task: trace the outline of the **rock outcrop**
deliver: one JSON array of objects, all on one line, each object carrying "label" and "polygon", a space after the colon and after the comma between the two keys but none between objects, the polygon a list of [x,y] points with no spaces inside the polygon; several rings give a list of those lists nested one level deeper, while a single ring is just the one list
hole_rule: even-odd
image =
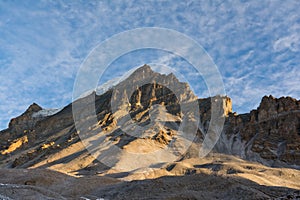
[{"label": "rock outcrop", "polygon": [[[152,71],[150,67],[146,65],[137,70],[126,79],[103,94],[97,96],[95,92],[73,103],[78,105],[76,114],[80,115],[79,126],[91,121],[91,125],[87,127],[85,134],[77,130],[74,122],[71,104],[53,115],[34,117],[42,108],[36,104],[31,105],[24,114],[10,121],[9,128],[0,132],[0,163],[2,167],[12,167],[25,168],[35,166],[43,166],[47,167],[56,165],[60,162],[70,163],[75,159],[83,159],[87,163],[76,167],[72,167],[72,170],[79,170],[88,167],[94,167],[99,164],[93,164],[95,159],[89,157],[89,152],[80,143],[80,134],[84,134],[84,137],[91,138],[97,135],[105,136],[104,150],[113,145],[128,151],[137,148],[145,152],[155,149],[162,149],[171,144],[173,139],[178,138],[180,125],[185,120],[184,115],[191,115],[182,111],[182,106],[192,106],[192,110],[199,112],[199,127],[194,142],[202,143],[210,123],[212,112],[212,103],[219,100],[221,113],[225,120],[224,128],[214,150],[221,153],[236,155],[248,160],[260,162],[266,165],[271,166],[300,168],[300,103],[295,99],[288,97],[284,97],[277,99],[271,96],[263,98],[258,108],[248,113],[239,115],[232,112],[232,103],[230,98],[220,96],[209,98],[197,99],[186,83],[181,83],[173,74],[163,75]],[[89,108],[95,108],[96,122],[92,122],[92,118]],[[55,161],[48,161],[57,157],[61,151],[68,155]],[[183,158],[197,155],[197,153],[188,152],[182,155]],[[130,132],[129,134],[120,127],[120,122]],[[114,155],[122,160],[123,155]],[[137,125],[143,128],[145,129],[137,129]],[[187,120],[194,120],[192,116]],[[195,151],[192,147],[189,151]],[[178,151],[176,155],[183,153]],[[72,150],[74,146],[78,149]],[[176,146],[177,149],[182,147]]]},{"label": "rock outcrop", "polygon": [[[33,104],[29,106],[27,110],[21,115],[15,118],[11,119],[8,129],[1,131],[0,134],[1,139],[0,142],[0,151],[8,150],[11,145],[15,143],[18,144],[20,143],[16,141],[24,141],[23,140],[24,139],[17,140],[20,138],[24,138],[29,131],[33,129],[35,125],[38,120],[33,118],[32,114],[41,110],[43,109],[40,106],[35,103],[33,103]],[[17,145],[18,147],[22,146],[23,142],[22,143],[21,145]],[[26,140],[28,139],[24,140],[25,141],[28,141]]]},{"label": "rock outcrop", "polygon": [[226,120],[222,136],[218,143],[216,148],[219,152],[223,152],[229,154],[237,155],[245,159],[253,161],[257,161],[269,166],[282,167],[289,167],[300,168],[300,101],[297,100],[290,97],[282,97],[278,99],[271,96],[264,96],[257,110],[253,110],[249,113],[238,115],[233,113],[228,116]]}]

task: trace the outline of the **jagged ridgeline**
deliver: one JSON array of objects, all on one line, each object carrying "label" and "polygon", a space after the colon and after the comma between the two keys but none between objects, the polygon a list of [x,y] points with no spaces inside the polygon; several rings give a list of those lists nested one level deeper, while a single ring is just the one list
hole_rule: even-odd
[{"label": "jagged ridgeline", "polygon": [[[145,65],[135,71],[127,78],[102,94],[92,93],[76,101],[89,102],[89,98],[94,99],[97,123],[90,127],[85,134],[89,137],[100,135],[104,137],[103,147],[99,146],[97,150],[101,153],[105,153],[104,149],[113,145],[128,152],[146,153],[164,148],[170,144],[173,138],[177,137],[179,128],[183,118],[181,103],[191,103],[196,102],[199,114],[199,126],[193,145],[180,156],[182,160],[197,156],[198,145],[202,142],[209,125],[211,117],[211,98],[199,98],[195,96],[187,83],[180,82],[173,74],[165,75],[153,71],[149,66]],[[82,143],[74,122],[71,103],[60,110],[46,111],[36,104],[32,104],[22,115],[11,120],[8,128],[0,132],[0,157],[1,167],[8,168],[14,168],[43,167],[71,173],[91,170],[96,171],[106,170],[108,167],[94,158]],[[237,114],[232,112],[232,103],[230,97],[211,97],[221,99],[222,105],[222,111],[225,117],[224,129],[214,149],[215,152],[237,155],[245,159],[262,163],[269,166],[300,168],[300,105],[299,101],[290,97],[284,97],[277,99],[271,96],[265,96],[257,109],[245,114]],[[125,165],[129,161],[134,162],[121,153],[117,153],[113,163],[114,167]],[[146,127],[135,136],[133,131],[137,128],[131,125],[132,121],[141,127]],[[121,121],[126,130],[130,130],[132,134],[128,134],[120,128]],[[85,106],[83,102],[81,113],[85,114]],[[85,120],[89,120],[88,113]],[[115,102],[112,108],[111,101]],[[151,165],[157,164],[152,161]]]}]

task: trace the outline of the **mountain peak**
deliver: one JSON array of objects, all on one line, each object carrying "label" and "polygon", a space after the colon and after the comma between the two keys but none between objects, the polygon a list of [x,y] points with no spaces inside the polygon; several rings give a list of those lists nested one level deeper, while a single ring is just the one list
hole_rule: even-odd
[{"label": "mountain peak", "polygon": [[134,73],[150,73],[148,72],[153,73],[154,72],[149,65],[145,64],[144,65],[136,69]]},{"label": "mountain peak", "polygon": [[128,77],[118,84],[113,87],[114,92],[113,99],[117,101],[117,107],[122,105],[128,104],[126,99],[131,100],[130,104],[137,105],[152,105],[151,102],[170,101],[170,102],[163,102],[166,104],[171,104],[170,98],[174,101],[183,102],[189,102],[197,99],[196,95],[192,91],[187,83],[180,82],[173,73],[167,75],[156,72],[152,70],[150,66],[145,64],[137,69]]},{"label": "mountain peak", "polygon": [[23,114],[17,117],[10,120],[9,125],[10,130],[12,135],[16,134],[17,135],[24,132],[25,130],[32,129],[36,121],[32,116],[33,114],[43,110],[42,107],[35,103],[32,103]]},{"label": "mountain peak", "polygon": [[29,113],[30,111],[30,113],[37,112],[43,109],[42,108],[41,106],[40,106],[36,103],[32,103],[27,109],[25,112],[25,113]]},{"label": "mountain peak", "polygon": [[149,65],[145,64],[144,65],[138,68],[126,79],[125,78],[125,82],[127,80],[142,80],[148,77],[152,77],[153,76],[155,72],[153,71]]},{"label": "mountain peak", "polygon": [[[220,106],[221,115],[226,118],[223,131],[215,147],[216,152],[238,155],[242,158],[271,165],[276,162],[278,166],[289,166],[293,168],[300,168],[298,145],[300,140],[299,127],[299,102],[289,97],[275,98],[271,96],[264,96],[258,109],[241,115],[232,114],[231,100],[227,97],[218,96],[202,99],[198,99],[190,89],[187,83],[180,82],[174,74],[161,74],[152,70],[149,65],[143,65],[122,81],[110,88],[107,92],[100,95],[93,93],[69,105],[52,117],[44,117],[43,113],[49,113],[49,111],[39,112],[42,108],[34,102],[21,116],[12,119],[7,130],[2,131],[0,138],[0,151],[7,152],[10,146],[24,136],[28,136],[28,144],[22,146],[14,151],[10,151],[14,157],[0,157],[0,162],[7,158],[11,166],[19,167],[28,166],[47,166],[47,160],[43,155],[53,155],[59,152],[63,152],[65,148],[72,149],[74,155],[78,154],[78,148],[73,148],[74,143],[80,141],[84,144],[82,148],[90,148],[91,152],[99,152],[99,161],[108,166],[118,170],[129,171],[142,167],[150,167],[162,162],[169,162],[168,158],[183,159],[196,157],[209,129],[212,114],[216,114],[212,111],[213,102],[221,102]],[[170,153],[156,160],[154,152],[165,149],[173,148]],[[95,159],[92,155],[90,160],[86,164],[96,168],[102,166],[92,163]],[[188,137],[188,142],[196,142],[186,149],[186,140],[181,138],[183,134]],[[194,129],[198,132],[195,138],[190,137],[190,130]],[[35,154],[23,152],[35,147]],[[78,174],[82,169],[82,162],[78,160]],[[73,170],[73,162],[64,164],[69,168]],[[197,122],[195,117],[200,116],[199,127],[194,126]],[[154,151],[147,158],[144,153]],[[79,121],[75,128],[73,120]],[[114,153],[115,145],[120,151]],[[183,124],[192,122],[190,127]],[[91,139],[97,142],[99,138],[100,143],[95,142],[91,143]],[[58,155],[59,162],[64,160]],[[107,159],[106,155],[114,155]],[[96,119],[91,121],[96,114]],[[219,97],[223,101],[218,101]],[[72,110],[73,105],[76,109]]]},{"label": "mountain peak", "polygon": [[179,81],[175,74],[171,72],[172,73],[166,74],[157,72],[152,69],[150,65],[144,64],[144,65],[136,69],[127,79],[130,81],[137,81],[141,80],[144,81],[148,80],[152,80],[151,82],[159,81],[168,83],[172,82],[180,84],[186,84],[184,83]]}]

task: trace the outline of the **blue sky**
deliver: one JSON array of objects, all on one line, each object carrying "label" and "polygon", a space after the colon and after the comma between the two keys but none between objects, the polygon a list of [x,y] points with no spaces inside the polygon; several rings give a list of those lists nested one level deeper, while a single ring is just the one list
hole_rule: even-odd
[{"label": "blue sky", "polygon": [[[5,128],[11,118],[21,114],[33,101],[46,108],[55,108],[64,106],[71,102],[73,85],[79,67],[91,50],[102,41],[120,32],[141,27],[162,27],[176,30],[187,35],[199,43],[212,58],[218,67],[222,76],[226,92],[233,100],[233,109],[239,113],[247,112],[257,107],[262,96],[271,94],[276,97],[289,95],[299,99],[300,95],[300,33],[300,16],[299,11],[300,1],[295,0],[279,1],[273,0],[267,1],[165,1],[161,0],[153,1],[49,1],[12,1],[0,0],[0,129]],[[168,60],[164,52],[155,52],[147,50],[142,50],[127,56],[135,59],[121,59],[114,64],[123,70],[114,73],[107,73],[106,80],[121,75],[121,72],[144,63],[155,61],[176,66],[186,66],[183,71],[187,71],[190,66],[182,64],[182,60],[174,59]],[[202,89],[203,79],[194,77],[189,81],[198,96],[207,94]]]}]

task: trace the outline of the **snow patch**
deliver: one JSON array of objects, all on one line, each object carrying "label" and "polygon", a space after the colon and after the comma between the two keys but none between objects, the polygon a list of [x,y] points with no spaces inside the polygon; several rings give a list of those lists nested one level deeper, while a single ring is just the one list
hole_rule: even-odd
[{"label": "snow patch", "polygon": [[100,86],[99,85],[96,89],[96,94],[99,95],[103,94],[109,90],[113,87],[120,83],[123,80],[122,77],[117,77],[115,78],[110,80],[106,82]]},{"label": "snow patch", "polygon": [[83,98],[93,93],[94,92],[96,92],[97,95],[101,95],[103,94],[114,87],[115,86],[121,81],[119,77],[112,79],[99,86],[95,89],[90,90],[81,94],[77,99]]},{"label": "snow patch", "polygon": [[12,199],[6,196],[0,194],[0,200],[12,200]]},{"label": "snow patch", "polygon": [[97,95],[101,95],[103,94],[114,87],[127,78],[137,69],[135,68],[130,70],[122,76],[117,77],[110,80],[109,80],[101,85],[96,87],[96,89],[91,90],[84,93],[80,95],[77,99],[86,97],[94,92],[96,92]]},{"label": "snow patch", "polygon": [[[86,197],[80,197],[80,199],[88,200],[92,200]],[[98,198],[95,200],[106,200],[103,198]]]},{"label": "snow patch", "polygon": [[54,115],[55,114],[62,110],[62,108],[58,108],[60,109],[43,109],[37,112],[33,113],[32,117],[35,118],[45,117]]},{"label": "snow patch", "polygon": [[0,186],[5,186],[3,187],[7,186],[13,188],[19,188],[19,185],[11,184],[6,184],[0,183]]}]

